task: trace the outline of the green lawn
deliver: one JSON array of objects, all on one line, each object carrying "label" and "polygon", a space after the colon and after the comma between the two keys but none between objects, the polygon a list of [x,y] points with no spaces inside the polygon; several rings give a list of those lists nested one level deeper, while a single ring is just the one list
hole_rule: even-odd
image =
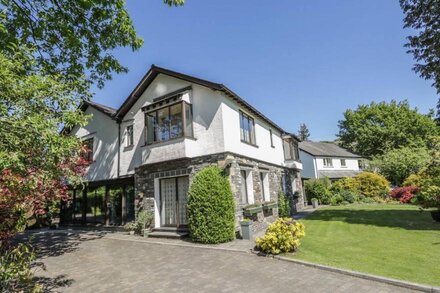
[{"label": "green lawn", "polygon": [[306,235],[302,240],[298,251],[293,258],[357,271],[425,284],[440,286],[440,223],[434,222],[428,211],[420,212],[418,207],[408,205],[360,204],[354,205],[322,208],[302,220],[306,228]]}]

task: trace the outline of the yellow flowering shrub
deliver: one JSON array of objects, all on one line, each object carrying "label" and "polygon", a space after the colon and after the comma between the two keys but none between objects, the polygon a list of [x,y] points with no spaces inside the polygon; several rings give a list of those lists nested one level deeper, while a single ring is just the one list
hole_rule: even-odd
[{"label": "yellow flowering shrub", "polygon": [[256,239],[257,248],[264,252],[264,253],[277,254],[285,252],[291,252],[295,250],[300,244],[300,238],[305,237],[305,228],[303,224],[295,221],[291,218],[279,218],[267,228],[265,235]]}]

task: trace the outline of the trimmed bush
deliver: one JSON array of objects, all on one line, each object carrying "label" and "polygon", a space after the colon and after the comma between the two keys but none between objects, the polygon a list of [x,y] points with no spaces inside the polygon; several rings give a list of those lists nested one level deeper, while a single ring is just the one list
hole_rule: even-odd
[{"label": "trimmed bush", "polygon": [[290,217],[291,215],[291,209],[290,200],[288,199],[283,191],[279,191],[278,196],[278,211],[279,217]]},{"label": "trimmed bush", "polygon": [[343,191],[347,191],[352,193],[353,194],[359,194],[359,182],[353,177],[344,177],[332,183],[330,190],[335,193],[339,193]]},{"label": "trimmed bush", "polygon": [[305,234],[305,228],[303,224],[297,222],[290,218],[280,218],[270,225],[266,231],[265,235],[256,239],[257,248],[266,253],[276,254],[295,251],[300,244],[300,240]]},{"label": "trimmed bush", "polygon": [[196,242],[215,244],[230,241],[235,238],[235,206],[228,178],[222,174],[222,170],[217,167],[211,166],[203,169],[196,174],[193,179],[188,192],[188,223],[191,239]]},{"label": "trimmed bush", "polygon": [[368,172],[363,172],[358,174],[355,178],[359,185],[359,192],[367,197],[374,198],[376,197],[381,198],[389,193],[390,189],[390,184],[386,178],[376,173]]}]

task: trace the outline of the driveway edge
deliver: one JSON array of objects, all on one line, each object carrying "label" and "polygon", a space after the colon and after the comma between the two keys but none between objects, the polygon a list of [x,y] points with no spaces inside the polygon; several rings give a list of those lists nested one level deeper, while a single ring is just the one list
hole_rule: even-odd
[{"label": "driveway edge", "polygon": [[335,267],[318,264],[301,260],[298,260],[283,256],[275,255],[268,255],[254,250],[251,252],[259,256],[270,257],[279,260],[298,264],[306,266],[324,270],[342,274],[356,277],[368,280],[384,283],[409,289],[416,290],[424,292],[436,293],[440,293],[440,287],[419,284],[401,280],[378,276],[360,272],[337,268]]}]

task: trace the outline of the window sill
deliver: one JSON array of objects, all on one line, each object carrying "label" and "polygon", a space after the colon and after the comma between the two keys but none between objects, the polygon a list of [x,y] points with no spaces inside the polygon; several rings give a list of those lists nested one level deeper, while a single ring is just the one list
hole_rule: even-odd
[{"label": "window sill", "polygon": [[134,147],[133,143],[132,145],[126,146],[125,146],[123,150],[124,152],[127,151],[132,150]]},{"label": "window sill", "polygon": [[275,146],[273,145],[270,146],[273,148],[275,148]]},{"label": "window sill", "polygon": [[259,146],[255,144],[253,144],[243,140],[241,140],[241,142],[254,147],[259,148]]},{"label": "window sill", "polygon": [[179,137],[178,137],[170,139],[164,141],[160,141],[147,144],[148,143],[144,143],[141,147],[149,147],[149,146],[153,147],[163,145],[172,142],[176,142],[180,140],[182,141],[186,139],[194,140],[194,141],[198,140],[194,137],[192,136],[181,136]]}]

